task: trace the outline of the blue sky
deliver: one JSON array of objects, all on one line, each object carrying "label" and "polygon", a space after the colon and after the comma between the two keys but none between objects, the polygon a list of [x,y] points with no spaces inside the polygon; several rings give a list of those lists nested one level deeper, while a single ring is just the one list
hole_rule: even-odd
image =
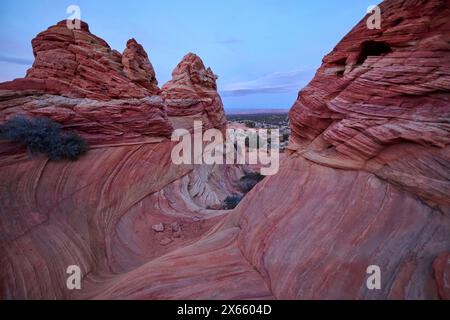
[{"label": "blue sky", "polygon": [[322,59],[353,26],[365,16],[368,7],[380,1],[373,0],[258,0],[176,1],[130,0],[126,1],[88,0],[42,0],[38,1],[20,0],[0,0],[0,82],[24,76],[27,69],[31,66],[33,59],[31,40],[36,34],[59,21],[68,17],[66,10],[69,5],[78,5],[81,9],[81,19],[89,23],[91,32],[104,39],[115,49],[122,52],[128,39],[133,37],[144,46],[155,69],[160,86],[169,80],[173,69],[187,52],[195,52],[219,77],[218,84],[226,109],[290,108],[294,102],[298,92],[312,78]]}]

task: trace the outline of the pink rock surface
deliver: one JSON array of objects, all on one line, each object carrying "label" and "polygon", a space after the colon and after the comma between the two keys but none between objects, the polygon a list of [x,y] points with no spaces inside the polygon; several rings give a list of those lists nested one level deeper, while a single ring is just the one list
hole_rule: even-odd
[{"label": "pink rock surface", "polygon": [[[36,59],[32,67],[24,78],[0,84],[0,123],[18,115],[34,117],[45,116],[64,125],[65,129],[76,131],[86,138],[90,144],[101,145],[120,143],[133,143],[147,139],[170,137],[174,127],[193,129],[193,119],[204,120],[204,129],[218,128],[224,131],[226,120],[221,99],[217,92],[216,77],[209,68],[205,68],[200,58],[193,54],[188,54],[173,72],[173,80],[166,84],[164,91],[160,94],[154,70],[143,47],[134,39],[128,40],[123,55],[111,49],[105,41],[90,33],[88,25],[81,21],[81,30],[68,30],[65,20],[36,36],[32,43]],[[6,145],[1,151],[9,150],[16,151],[13,147]]]},{"label": "pink rock surface", "polygon": [[324,58],[323,63],[312,82],[299,93],[298,99],[290,113],[292,132],[291,149],[296,150],[312,161],[337,168],[360,169],[372,172],[381,178],[398,185],[416,195],[431,206],[449,214],[450,198],[450,178],[448,174],[450,165],[450,129],[449,122],[450,58],[450,11],[449,2],[445,0],[419,1],[384,1],[381,7],[381,30],[368,30],[365,18]]},{"label": "pink rock surface", "polygon": [[[170,137],[173,129],[167,117],[164,101],[157,95],[159,91],[153,68],[144,49],[133,39],[129,40],[123,55],[111,49],[105,41],[90,33],[88,25],[81,21],[81,30],[68,30],[65,20],[37,35],[32,42],[35,59],[33,66],[29,69],[25,78],[3,83],[0,83],[0,123],[18,115],[34,117],[45,116],[63,125],[65,129],[78,132],[92,145],[123,143],[131,143],[145,139],[150,140],[156,137]],[[5,152],[8,147],[4,146],[1,151]]]},{"label": "pink rock surface", "polygon": [[438,291],[441,299],[450,300],[450,253],[448,252],[442,254],[435,260],[433,264],[434,275],[438,287]]},{"label": "pink rock surface", "polygon": [[134,83],[136,83],[148,89],[151,93],[155,93],[159,91],[158,84],[156,77],[155,72],[148,58],[147,54],[141,45],[134,39],[130,39],[127,43],[126,48],[123,54],[122,59],[122,63],[124,67],[124,72],[128,79],[129,79]]},{"label": "pink rock surface", "polygon": [[[271,285],[272,293],[279,298],[356,298],[431,299],[442,297],[442,278],[435,280],[432,266],[435,258],[450,248],[450,189],[449,110],[449,23],[450,9],[448,1],[392,1],[381,3],[382,30],[368,30],[365,18],[327,56],[312,82],[301,91],[290,113],[293,135],[291,141],[292,158],[284,162],[279,174],[265,183],[260,193],[241,206],[242,243],[244,255],[250,258]],[[369,291],[365,284],[368,265],[379,265],[382,272],[382,290]],[[272,208],[269,203],[260,201],[271,191],[282,198],[282,208]],[[288,189],[277,191],[272,185],[284,186],[282,181],[291,181],[292,195]],[[284,273],[279,272],[278,261],[282,261]],[[265,219],[254,213],[262,211]]]},{"label": "pink rock surface", "polygon": [[[74,294],[65,286],[66,268],[74,264],[80,266],[84,277],[104,280],[135,269],[181,246],[185,246],[197,240],[223,218],[225,211],[205,209],[209,204],[216,205],[235,190],[242,171],[240,167],[177,166],[172,163],[171,152],[174,144],[167,139],[171,135],[173,128],[168,119],[164,99],[160,96],[154,71],[143,48],[133,39],[129,41],[123,55],[111,50],[104,41],[90,33],[84,22],[80,31],[70,31],[63,22],[40,34],[32,42],[37,59],[25,78],[0,84],[0,123],[19,115],[29,117],[45,116],[63,125],[63,129],[77,132],[89,141],[91,150],[77,162],[50,162],[42,156],[30,157],[20,145],[0,140],[0,253],[0,298],[7,299],[68,299]],[[152,227],[160,224],[166,227],[155,232]],[[220,118],[224,118],[223,109],[218,109]],[[199,96],[193,92],[193,100]]]},{"label": "pink rock surface", "polygon": [[[262,275],[275,297],[285,299],[433,299],[438,297],[432,274],[432,264],[435,257],[449,248],[450,223],[448,218],[426,205],[413,195],[367,172],[354,170],[340,170],[316,164],[297,155],[284,162],[278,175],[271,177],[253,190],[235,212],[238,223],[242,230],[239,235],[238,242],[243,254]],[[366,270],[369,265],[378,265],[381,269],[381,290],[369,290],[366,285],[367,275]],[[272,199],[283,199],[278,202]]]}]

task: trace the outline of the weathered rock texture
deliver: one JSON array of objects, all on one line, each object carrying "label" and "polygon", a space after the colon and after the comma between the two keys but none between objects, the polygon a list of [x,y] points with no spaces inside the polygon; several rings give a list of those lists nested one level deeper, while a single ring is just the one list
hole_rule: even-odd
[{"label": "weathered rock texture", "polygon": [[[2,298],[189,299],[448,299],[450,266],[449,133],[449,69],[449,3],[445,0],[388,0],[382,4],[382,30],[367,30],[365,20],[360,22],[325,59],[315,78],[301,93],[290,114],[293,133],[290,155],[284,160],[278,174],[264,180],[230,213],[205,208],[233,190],[233,178],[240,176],[234,167],[174,166],[170,160],[170,141],[98,147],[78,162],[50,163],[41,159],[19,159],[12,155],[3,155],[0,164],[0,223],[0,273]],[[222,128],[222,114],[211,117],[207,110],[221,110],[214,93],[215,80],[194,55],[188,55],[174,71],[174,79],[161,89],[170,118],[206,117],[211,125]],[[84,277],[81,291],[68,291],[65,286],[67,265],[81,265]],[[368,290],[366,268],[377,264],[381,270],[381,290]],[[140,75],[145,66],[138,63],[131,73]]]},{"label": "weathered rock texture", "polygon": [[182,60],[174,70],[172,74],[172,80],[165,84],[161,90],[161,94],[166,103],[167,109],[167,113],[172,123],[175,128],[190,128],[192,131],[194,124],[194,120],[201,120],[205,129],[214,128],[219,128],[224,130],[226,125],[226,120],[221,99],[217,92],[216,77],[210,68],[206,69],[201,59],[193,53],[188,53]]},{"label": "weathered rock texture", "polygon": [[[139,99],[135,98],[107,100],[97,100],[86,98],[72,98],[35,91],[8,90],[4,91],[0,90],[0,122],[20,115],[30,117],[47,117],[63,125],[64,129],[78,132],[93,146],[105,145],[121,143],[135,143],[144,140],[151,141],[160,140],[165,137],[170,137],[173,129],[168,119],[164,106],[164,101],[158,96],[151,96]],[[1,140],[0,144],[8,144],[11,148],[14,146]],[[6,146],[0,153],[6,152]]]}]

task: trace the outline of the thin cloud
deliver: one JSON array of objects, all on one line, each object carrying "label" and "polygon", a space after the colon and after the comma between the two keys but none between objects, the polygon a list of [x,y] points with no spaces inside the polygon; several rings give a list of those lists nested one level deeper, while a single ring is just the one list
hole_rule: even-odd
[{"label": "thin cloud", "polygon": [[290,92],[294,90],[298,90],[305,85],[307,81],[311,79],[313,75],[314,69],[310,68],[306,69],[299,69],[286,72],[280,72],[272,73],[254,80],[229,84],[224,86],[224,89],[220,91],[223,96],[241,96],[259,94],[273,94]]},{"label": "thin cloud", "polygon": [[18,58],[14,57],[0,55],[0,62],[4,62],[9,63],[23,65],[31,66],[33,63],[33,59],[22,58]]}]

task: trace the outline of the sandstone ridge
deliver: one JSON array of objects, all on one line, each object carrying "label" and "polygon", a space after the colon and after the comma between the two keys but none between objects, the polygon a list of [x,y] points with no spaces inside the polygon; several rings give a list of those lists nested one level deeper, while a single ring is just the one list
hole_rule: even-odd
[{"label": "sandstone ridge", "polygon": [[[132,139],[137,143],[110,146],[100,144],[78,162],[49,162],[44,159],[20,159],[0,144],[0,249],[3,254],[0,262],[1,298],[94,299],[449,299],[450,209],[449,91],[450,11],[448,0],[386,0],[381,4],[382,30],[369,30],[366,26],[366,17],[327,55],[313,80],[301,91],[290,113],[292,132],[290,153],[282,163],[279,173],[258,184],[233,211],[212,210],[221,198],[236,191],[236,182],[242,174],[239,167],[175,166],[170,159],[171,142],[166,139],[149,143],[142,133]],[[174,70],[173,77],[158,93],[150,93],[157,84],[140,48],[132,41],[126,55],[129,62],[117,61],[113,68],[123,68],[122,80],[131,88],[126,98],[117,89],[113,99],[95,85],[66,95],[64,87],[49,85],[51,99],[92,99],[97,103],[151,99],[149,110],[159,110],[160,132],[170,133],[173,128],[184,127],[189,129],[193,119],[204,119],[209,126],[223,129],[224,118],[214,76],[194,54],[188,54]],[[0,106],[8,115],[37,112],[49,97],[36,93],[37,87],[16,87],[30,80],[0,84]],[[81,265],[83,274],[82,291],[66,290],[66,267],[73,264]],[[367,286],[367,267],[377,265],[381,271],[381,290],[370,290]],[[85,38],[88,26],[83,24],[83,31],[59,35],[59,25],[41,40]],[[36,61],[36,83],[49,80],[38,77],[46,65]],[[121,117],[107,135],[112,136],[121,131]],[[101,53],[106,46],[102,41],[89,36]],[[109,111],[95,109],[101,119]],[[57,107],[49,115],[61,114]],[[81,78],[74,84],[89,83]],[[63,61],[73,61],[70,53]]]}]

